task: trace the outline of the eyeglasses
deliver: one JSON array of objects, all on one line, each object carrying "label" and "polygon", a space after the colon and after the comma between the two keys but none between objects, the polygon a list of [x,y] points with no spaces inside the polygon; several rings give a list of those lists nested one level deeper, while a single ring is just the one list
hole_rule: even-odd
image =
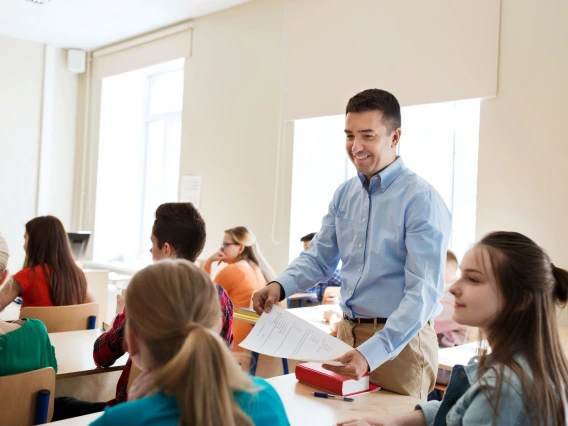
[{"label": "eyeglasses", "polygon": [[225,248],[231,245],[241,245],[238,243],[233,243],[235,242],[231,243],[223,242],[222,245],[223,248]]}]

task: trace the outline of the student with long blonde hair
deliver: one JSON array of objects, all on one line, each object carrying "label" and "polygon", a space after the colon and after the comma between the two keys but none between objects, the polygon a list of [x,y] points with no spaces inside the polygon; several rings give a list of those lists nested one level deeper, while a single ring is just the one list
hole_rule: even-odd
[{"label": "student with long blonde hair", "polygon": [[22,307],[31,306],[57,306],[72,305],[95,302],[94,293],[88,289],[86,278],[83,272],[74,261],[67,234],[63,225],[59,219],[53,216],[38,216],[25,224],[24,247],[26,255],[23,269],[18,272],[4,285],[0,289],[0,310],[2,310],[18,296],[22,297]]},{"label": "student with long blonde hair", "polygon": [[457,323],[480,328],[487,339],[491,352],[480,345],[480,355],[472,359],[467,366],[455,366],[443,401],[432,401],[421,404],[412,412],[388,417],[354,420],[338,423],[344,425],[567,425],[568,377],[568,364],[561,345],[556,314],[556,305],[565,306],[568,299],[568,272],[555,266],[545,252],[531,240],[522,234],[510,232],[494,232],[486,236],[464,256],[461,266],[462,275],[449,289],[456,299],[453,318]]},{"label": "student with long blonde hair", "polygon": [[[204,270],[209,274],[211,273],[211,265],[215,262],[224,262],[229,264],[215,276],[215,282],[226,290],[234,305],[235,310],[251,306],[251,299],[254,292],[266,286],[266,284],[275,278],[275,273],[262,254],[255,236],[249,228],[241,226],[225,230],[222,246],[219,250],[209,257],[204,266]],[[245,339],[252,329],[252,325],[238,321],[233,324],[233,332],[235,340],[234,351],[239,351],[238,345]]]},{"label": "student with long blonde hair", "polygon": [[146,424],[159,425],[212,426],[289,425],[281,400],[273,388],[262,379],[249,376],[241,370],[218,334],[221,326],[220,308],[215,288],[208,276],[196,266],[185,260],[164,260],[142,270],[133,277],[126,291],[126,340],[131,358],[142,372],[133,385],[128,397],[135,400],[109,408],[91,425],[135,425]]}]

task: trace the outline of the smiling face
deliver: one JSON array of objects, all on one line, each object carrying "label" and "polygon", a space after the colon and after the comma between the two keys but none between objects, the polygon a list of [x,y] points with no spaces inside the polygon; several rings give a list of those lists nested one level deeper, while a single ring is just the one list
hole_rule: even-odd
[{"label": "smiling face", "polygon": [[365,176],[368,181],[377,173],[392,163],[396,158],[396,147],[400,139],[401,132],[400,128],[391,131],[385,126],[382,113],[376,109],[371,111],[357,112],[351,112],[346,115],[346,123],[345,127],[346,141],[346,150],[348,155],[358,172]]},{"label": "smiling face", "polygon": [[455,296],[455,308],[453,316],[453,320],[460,324],[480,328],[487,336],[496,318],[502,311],[504,304],[504,299],[492,270],[488,251],[482,246],[478,245],[467,252],[464,257],[460,267],[461,275],[449,290]]}]

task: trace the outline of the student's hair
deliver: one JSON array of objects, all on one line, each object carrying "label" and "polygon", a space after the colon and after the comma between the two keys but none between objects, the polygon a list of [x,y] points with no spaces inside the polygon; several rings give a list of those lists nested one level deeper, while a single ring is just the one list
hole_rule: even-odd
[{"label": "student's hair", "polygon": [[447,251],[446,260],[446,264],[453,263],[455,263],[456,265],[460,265],[459,264],[457,257],[453,251],[448,249]]},{"label": "student's hair", "polygon": [[196,208],[189,202],[164,203],[158,207],[155,213],[155,219],[152,231],[157,240],[158,248],[161,249],[166,242],[172,246],[175,250],[177,258],[182,258],[194,262],[203,250],[206,239],[206,229],[205,222]]},{"label": "student's hair", "polygon": [[[64,227],[60,220],[53,216],[39,216],[26,223],[25,227],[28,238],[24,268],[33,268],[39,265],[48,281],[50,299],[54,306],[59,306],[83,304],[86,297],[88,284],[84,273],[77,265],[73,257],[68,237]],[[46,264],[49,268],[50,273],[47,272]]]},{"label": "student's hair", "polygon": [[8,245],[4,237],[0,234],[0,274],[4,272],[6,269],[8,264],[9,256],[9,252]]},{"label": "student's hair", "polygon": [[302,237],[301,236],[300,242],[308,242],[312,241],[316,234],[315,232],[311,233],[310,233]]},{"label": "student's hair", "polygon": [[269,282],[275,279],[276,275],[272,268],[263,256],[255,236],[249,228],[242,226],[238,226],[225,231],[232,239],[235,242],[244,246],[244,250],[237,258],[237,260],[246,260],[253,263],[259,267],[265,279]]},{"label": "student's hair", "polygon": [[368,89],[357,94],[350,99],[346,107],[346,114],[370,111],[380,111],[382,114],[382,121],[389,133],[401,127],[401,114],[400,105],[395,96],[385,90],[377,89]]},{"label": "student's hair", "polygon": [[[504,379],[504,367],[510,368],[520,379],[525,406],[534,414],[533,424],[566,424],[565,402],[568,398],[568,366],[559,338],[555,306],[565,306],[568,298],[568,272],[553,265],[548,256],[536,243],[522,234],[511,232],[494,232],[485,236],[477,245],[488,251],[491,269],[504,300],[504,307],[491,326],[487,337],[491,346],[491,354],[482,349],[478,367],[479,377],[489,370],[493,370],[498,376],[494,395],[484,391],[496,414],[498,409],[500,392]],[[513,357],[518,351],[523,354],[530,368],[530,372],[526,372]],[[488,384],[482,379],[481,383],[484,387]]]},{"label": "student's hair", "polygon": [[249,426],[253,424],[251,420],[234,400],[233,393],[239,391],[252,391],[252,381],[240,368],[217,333],[222,318],[216,289],[207,274],[186,260],[171,260],[167,259],[145,268],[133,277],[126,291],[127,324],[146,345],[150,353],[156,369],[155,385],[166,394],[176,396],[181,416],[180,423],[186,425],[216,426],[220,425]]}]

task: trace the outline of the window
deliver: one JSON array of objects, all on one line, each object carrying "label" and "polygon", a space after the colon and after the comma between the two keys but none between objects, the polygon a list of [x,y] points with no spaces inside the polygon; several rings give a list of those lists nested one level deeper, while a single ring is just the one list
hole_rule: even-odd
[{"label": "window", "polygon": [[94,240],[94,261],[119,261],[126,262],[149,261],[150,235],[156,209],[160,203],[178,200],[179,171],[181,139],[181,116],[183,97],[184,60],[180,59],[162,64],[106,78],[102,82],[101,110]]},{"label": "window", "polygon": [[[402,108],[402,136],[398,151],[407,166],[435,187],[442,197],[453,216],[453,221],[450,247],[461,258],[470,245],[475,242],[478,139],[480,101],[471,100],[423,105]],[[357,174],[346,153],[344,132],[345,116],[340,115],[311,119],[295,121],[294,134],[289,261],[297,257],[301,249],[299,240],[303,235],[320,230],[322,217],[327,213],[329,204],[337,187],[344,181]]]}]

